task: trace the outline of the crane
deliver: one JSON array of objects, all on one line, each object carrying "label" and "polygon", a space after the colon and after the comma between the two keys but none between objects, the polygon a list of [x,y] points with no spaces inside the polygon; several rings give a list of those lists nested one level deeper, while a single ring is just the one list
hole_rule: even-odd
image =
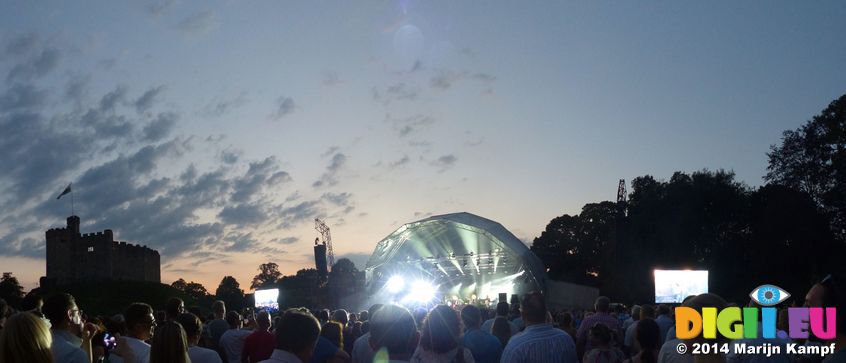
[{"label": "crane", "polygon": [[333,248],[331,238],[330,229],[328,225],[324,222],[317,218],[315,218],[315,228],[320,234],[323,240],[323,243],[327,245],[328,253],[329,267],[330,272],[335,263]]}]

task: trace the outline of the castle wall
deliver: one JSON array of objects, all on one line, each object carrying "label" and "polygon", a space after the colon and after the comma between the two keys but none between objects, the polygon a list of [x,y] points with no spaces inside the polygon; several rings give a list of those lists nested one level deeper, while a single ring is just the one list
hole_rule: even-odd
[{"label": "castle wall", "polygon": [[116,242],[113,238],[113,232],[109,230],[95,233],[79,234],[79,219],[75,215],[68,219],[68,228],[47,230],[46,237],[47,280],[51,280],[61,285],[87,281],[112,280],[149,281],[160,282],[160,257],[157,251],[144,247],[123,242]]}]

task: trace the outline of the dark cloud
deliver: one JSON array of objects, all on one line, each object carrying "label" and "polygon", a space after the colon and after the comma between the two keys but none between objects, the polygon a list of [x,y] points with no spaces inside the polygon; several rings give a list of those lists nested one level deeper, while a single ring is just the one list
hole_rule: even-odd
[{"label": "dark cloud", "polygon": [[51,71],[57,68],[60,60],[60,53],[57,49],[49,48],[50,49],[45,49],[38,55],[22,63],[15,66],[11,69],[6,78],[7,82],[19,81],[21,80],[25,81],[37,78],[42,77]]},{"label": "dark cloud", "polygon": [[48,96],[47,91],[38,89],[30,84],[13,84],[4,94],[0,95],[0,113],[4,113],[12,111],[17,111],[23,109],[36,108],[45,104]]},{"label": "dark cloud", "polygon": [[87,89],[90,81],[90,76],[77,76],[70,80],[67,84],[65,90],[65,97],[69,99],[74,100],[81,102],[83,98],[87,93]]},{"label": "dark cloud", "polygon": [[344,82],[342,81],[341,81],[337,72],[325,72],[324,75],[323,81],[323,85],[329,87],[334,87]]},{"label": "dark cloud", "polygon": [[6,46],[5,50],[8,55],[19,56],[28,54],[37,48],[38,48],[41,43],[41,38],[39,34],[35,33],[26,33],[18,36],[11,40]]},{"label": "dark cloud", "polygon": [[114,111],[116,106],[125,101],[127,90],[126,86],[117,86],[114,90],[108,93],[102,97],[98,108],[102,111]]},{"label": "dark cloud", "polygon": [[385,91],[386,98],[390,101],[391,100],[395,101],[406,100],[411,101],[415,100],[419,96],[420,90],[417,86],[409,84],[402,82],[389,86]]},{"label": "dark cloud", "polygon": [[168,136],[176,124],[178,119],[178,115],[174,113],[160,113],[156,118],[148,123],[143,129],[143,140],[145,141],[156,142],[161,140]]},{"label": "dark cloud", "polygon": [[266,214],[259,205],[251,204],[240,204],[232,206],[227,206],[217,215],[225,224],[246,225],[255,225],[264,222],[267,218]]},{"label": "dark cloud", "polygon": [[175,0],[165,0],[161,1],[157,1],[147,6],[146,9],[149,14],[155,18],[159,17],[167,11],[175,2]]},{"label": "dark cloud", "polygon": [[320,211],[319,207],[320,201],[318,200],[311,201],[305,201],[290,207],[285,207],[278,211],[278,218],[282,221],[279,226],[285,229],[289,229],[305,221],[310,221],[314,218],[319,217]]},{"label": "dark cloud", "polygon": [[282,96],[276,101],[277,107],[273,114],[270,116],[274,120],[278,120],[292,113],[297,107],[294,101],[291,97],[286,97]]},{"label": "dark cloud", "polygon": [[435,160],[431,162],[431,165],[437,167],[439,172],[443,172],[451,168],[457,161],[457,157],[452,154],[447,154],[449,155],[444,155]]},{"label": "dark cloud", "polygon": [[203,108],[200,112],[201,115],[209,117],[220,117],[233,110],[247,103],[246,92],[242,92],[236,97],[228,99],[216,99],[205,106]]},{"label": "dark cloud", "polygon": [[333,155],[329,165],[327,165],[326,172],[321,175],[320,179],[314,182],[312,186],[316,188],[326,186],[335,186],[338,182],[337,175],[341,168],[346,164],[347,158],[345,154],[338,152]]},{"label": "dark cloud", "polygon": [[133,103],[138,113],[141,114],[149,110],[154,104],[158,95],[164,91],[165,87],[163,86],[158,86],[148,90],[140,97]]},{"label": "dark cloud", "polygon": [[389,169],[394,169],[405,165],[409,163],[410,161],[410,157],[409,159],[408,155],[404,155],[402,158],[395,161],[389,163],[388,166]]},{"label": "dark cloud", "polygon": [[391,123],[393,128],[401,138],[407,136],[433,124],[434,120],[432,117],[420,114],[407,117],[395,117],[389,114],[386,114],[386,122]]},{"label": "dark cloud", "polygon": [[233,164],[237,163],[242,153],[238,150],[231,150],[227,149],[220,152],[220,160],[225,163],[230,165]]},{"label": "dark cloud", "polygon": [[250,163],[247,171],[242,177],[238,178],[234,181],[234,191],[230,198],[234,202],[245,202],[251,200],[264,189],[273,186],[278,186],[279,184],[292,180],[287,172],[279,171],[279,167],[275,157],[269,157],[260,162]]},{"label": "dark cloud", "polygon": [[463,80],[468,80],[481,82],[484,84],[489,85],[496,80],[495,76],[485,73],[478,72],[476,73],[465,71],[458,72],[450,70],[439,70],[430,80],[430,86],[436,88],[444,90],[450,88],[456,83]]},{"label": "dark cloud", "polygon": [[276,238],[271,240],[271,243],[277,243],[285,245],[288,245],[296,243],[300,241],[300,237],[286,237],[282,238]]},{"label": "dark cloud", "polygon": [[343,193],[324,193],[321,198],[335,205],[340,206],[346,206],[350,203],[350,199],[353,194],[345,192]]},{"label": "dark cloud", "polygon": [[215,13],[209,10],[205,10],[191,15],[185,18],[178,23],[176,27],[181,32],[186,35],[199,35],[206,34],[213,30],[217,25]]}]

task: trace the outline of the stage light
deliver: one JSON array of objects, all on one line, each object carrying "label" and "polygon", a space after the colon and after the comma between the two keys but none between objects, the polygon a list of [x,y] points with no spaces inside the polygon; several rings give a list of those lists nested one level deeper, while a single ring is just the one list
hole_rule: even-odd
[{"label": "stage light", "polygon": [[429,282],[424,280],[419,280],[414,282],[411,286],[411,290],[407,298],[410,300],[417,302],[429,302],[434,299],[436,291],[436,287]]},{"label": "stage light", "polygon": [[391,277],[388,281],[386,285],[387,290],[392,293],[396,293],[402,291],[403,287],[404,287],[405,283],[404,279],[400,276],[396,275]]}]

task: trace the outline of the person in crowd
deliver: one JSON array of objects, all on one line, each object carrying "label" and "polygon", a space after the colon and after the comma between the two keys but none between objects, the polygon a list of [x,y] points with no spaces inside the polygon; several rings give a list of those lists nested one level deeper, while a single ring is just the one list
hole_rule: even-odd
[{"label": "person in crowd", "polygon": [[[375,312],[371,309],[370,318],[371,325],[368,339],[371,349],[375,352],[374,356],[381,362],[389,361],[398,363],[403,362],[409,362],[418,344],[420,337],[415,321],[411,313],[403,307],[393,304],[389,304],[378,308]],[[374,362],[372,358],[369,362]]]},{"label": "person in crowd", "polygon": [[165,312],[167,321],[172,321],[176,319],[178,315],[185,312],[185,308],[183,300],[175,297],[168,299],[166,304],[166,308]]},{"label": "person in crowd", "polygon": [[35,293],[29,292],[24,298],[21,303],[21,311],[24,311],[33,313],[40,317],[43,317],[42,306],[43,308],[43,298],[39,295]]},{"label": "person in crowd", "polygon": [[495,318],[490,331],[492,335],[496,337],[500,342],[503,347],[505,347],[512,336],[512,326],[505,316],[499,316]]},{"label": "person in crowd", "polygon": [[6,301],[4,299],[0,298],[0,334],[2,334],[4,327],[5,322],[7,319],[7,315],[8,305]]},{"label": "person in crowd", "polygon": [[429,312],[428,310],[422,307],[418,307],[412,311],[412,315],[418,328],[418,330],[421,330],[423,326],[423,323],[425,319]]},{"label": "person in crowd", "polygon": [[154,311],[150,305],[143,303],[133,303],[128,307],[124,313],[124,318],[126,323],[127,335],[124,340],[132,357],[123,356],[119,353],[109,359],[116,363],[148,363],[150,360],[150,344],[145,342],[154,337],[157,321],[154,316]]},{"label": "person in crowd", "polygon": [[365,322],[362,326],[362,334],[354,343],[352,353],[352,363],[372,363],[374,356],[374,351],[369,343],[370,337],[369,329],[370,325],[369,317],[372,317],[375,312],[383,306],[380,304],[374,304],[366,311],[362,311],[360,315],[361,317],[365,318]]},{"label": "person in crowd", "polygon": [[319,323],[322,325],[329,321],[330,317],[330,313],[328,309],[322,309],[318,311],[317,312],[316,316],[317,318]]},{"label": "person in crowd", "polygon": [[[790,340],[778,338],[770,339],[763,338],[763,330],[761,322],[760,310],[759,309],[757,329],[757,338],[751,339],[738,339],[731,342],[729,353],[726,356],[726,361],[734,363],[761,363],[765,362],[778,363],[791,363],[795,360],[786,353],[786,346]],[[780,352],[769,355],[743,354],[734,354],[734,345],[743,344],[747,346],[760,346],[767,344],[780,347]],[[750,299],[747,306],[761,309],[761,305]]]},{"label": "person in crowd", "polygon": [[558,314],[558,322],[559,328],[566,332],[572,338],[576,336],[576,330],[574,326],[574,318],[572,312],[566,311]]},{"label": "person in crowd", "polygon": [[[225,320],[226,312],[226,306],[224,302],[219,299],[212,304],[213,320],[207,324],[208,329],[207,342],[210,349],[220,352],[219,345],[220,339],[225,332],[229,329],[229,323]],[[221,356],[222,360],[225,357]]]},{"label": "person in crowd", "polygon": [[241,356],[241,363],[255,363],[264,360],[269,359],[273,351],[275,344],[275,338],[274,334],[270,332],[271,321],[270,314],[266,311],[260,311],[256,318],[257,327],[253,333],[246,337],[244,341],[244,345]]},{"label": "person in crowd", "polygon": [[460,316],[465,328],[464,332],[463,345],[471,351],[475,362],[481,363],[494,362],[499,362],[501,356],[503,345],[499,340],[491,334],[481,330],[481,313],[478,307],[472,305],[468,305],[461,309]]},{"label": "person in crowd", "polygon": [[639,348],[636,344],[636,332],[637,324],[642,320],[647,319],[654,320],[655,316],[655,308],[651,305],[645,304],[641,307],[638,321],[628,327],[629,328],[625,331],[624,340],[624,347],[629,355],[634,355],[638,353]]},{"label": "person in crowd", "polygon": [[640,305],[634,305],[631,309],[631,314],[629,318],[623,322],[622,329],[623,332],[626,332],[630,326],[640,319],[640,315],[641,307]]},{"label": "person in crowd", "polygon": [[335,321],[331,321],[324,324],[321,329],[321,337],[325,338],[331,342],[335,346],[343,349],[344,343],[343,331],[341,323]]},{"label": "person in crowd", "polygon": [[592,349],[586,353],[582,362],[585,363],[621,363],[625,358],[623,352],[611,345],[612,339],[612,333],[606,325],[597,322],[589,331],[589,338],[591,343]]},{"label": "person in crowd", "polygon": [[349,315],[349,319],[348,326],[351,327],[357,322],[358,322],[358,315],[354,312],[350,312]]},{"label": "person in crowd", "polygon": [[7,319],[4,328],[0,334],[0,363],[15,363],[19,362],[36,363],[53,363],[64,362],[55,359],[51,349],[52,339],[50,329],[44,320],[33,314],[26,312],[22,312],[13,315]]},{"label": "person in crowd", "polygon": [[447,305],[438,305],[430,311],[424,321],[418,346],[412,356],[411,362],[439,362],[443,363],[454,362],[474,362],[472,354],[469,350],[462,347],[461,324],[457,313]]},{"label": "person in crowd", "polygon": [[571,337],[559,329],[555,329],[547,319],[547,310],[544,296],[538,292],[532,292],[524,296],[521,302],[521,314],[526,326],[523,332],[511,338],[503,352],[501,361],[510,363],[531,362],[536,363],[555,362],[578,363],[576,348]]},{"label": "person in crowd", "polygon": [[660,304],[658,307],[658,314],[654,321],[658,324],[661,335],[660,336],[660,341],[663,342],[666,340],[666,337],[669,330],[674,324],[673,320],[670,316],[670,307],[665,304]]},{"label": "person in crowd", "polygon": [[297,309],[289,309],[283,314],[276,332],[276,348],[269,359],[259,363],[301,363],[310,362],[320,333],[320,326],[318,320],[312,315]]},{"label": "person in crowd", "polygon": [[641,318],[636,325],[636,329],[635,338],[639,349],[638,353],[625,362],[627,363],[656,363],[662,341],[660,338],[660,327],[656,321],[652,319],[645,319]]},{"label": "person in crowd", "polygon": [[[824,297],[822,300],[822,307],[832,307],[836,308],[838,312],[842,311],[846,311],[846,281],[840,276],[830,275],[823,279],[820,284],[824,289]],[[823,363],[846,363],[846,329],[838,327],[846,327],[846,314],[838,313],[836,321],[837,328],[835,339],[827,343],[835,343],[835,350],[834,354],[827,357],[823,360]]]},{"label": "person in crowd", "polygon": [[188,352],[189,346],[187,342],[186,334],[181,325],[175,321],[168,321],[163,323],[157,330],[151,342],[151,346],[149,354],[149,363],[192,363],[189,357]]},{"label": "person in crowd", "polygon": [[507,302],[501,301],[496,306],[496,316],[485,321],[481,326],[481,330],[488,332],[492,332],[493,323],[497,317],[504,317],[509,326],[510,331],[511,335],[515,334],[520,331],[517,326],[513,323],[507,319],[509,314],[510,306]]},{"label": "person in crowd", "polygon": [[314,349],[314,353],[310,363],[341,363],[349,361],[350,357],[343,349],[344,342],[342,325],[338,322],[330,321],[323,325],[327,332],[322,327],[320,336]]},{"label": "person in crowd", "polygon": [[216,351],[198,346],[202,334],[201,321],[197,316],[191,313],[182,313],[177,316],[175,321],[179,323],[184,329],[188,346],[188,355],[192,363],[222,363],[220,356]]},{"label": "person in crowd", "polygon": [[[348,326],[349,322],[349,315],[347,311],[343,309],[339,309],[334,311],[331,317],[330,321],[337,322],[341,324],[342,328],[343,342],[353,342],[355,339],[352,334],[350,327]],[[348,354],[346,355],[351,355],[352,351],[352,344],[348,344],[345,346],[339,346]]]},{"label": "person in crowd", "polygon": [[243,323],[241,315],[235,311],[229,311],[226,315],[226,320],[230,328],[221,337],[219,342],[220,352],[224,354],[223,361],[229,363],[240,363],[245,340],[253,331],[243,329]]},{"label": "person in crowd", "polygon": [[[360,321],[356,321],[352,326],[351,331],[353,336],[356,340],[364,334],[362,327],[363,327],[363,323]],[[347,343],[348,347],[354,345],[352,344]]]},{"label": "person in crowd", "polygon": [[[718,339],[712,340],[706,340],[699,338],[688,340],[673,339],[664,343],[661,347],[657,359],[658,363],[676,363],[709,362],[725,362],[725,358],[722,353],[693,355],[691,353],[692,343],[699,343],[720,344],[728,342],[724,338],[718,335]],[[715,294],[706,293],[694,296],[685,301],[682,306],[693,308],[701,313],[703,307],[712,307],[720,311],[728,306],[727,302],[721,297]],[[687,346],[687,352],[684,354],[678,354],[677,347],[682,343]]]},{"label": "person in crowd", "polygon": [[73,296],[65,293],[61,293],[48,298],[43,307],[43,312],[51,324],[52,340],[51,349],[55,362],[70,363],[91,363],[91,340],[96,332],[96,327],[85,323],[82,318],[82,311],[77,305]]},{"label": "person in crowd", "polygon": [[585,318],[577,331],[577,336],[576,340],[578,352],[580,356],[592,348],[588,338],[589,329],[597,323],[605,324],[610,329],[615,340],[614,344],[620,342],[616,339],[622,335],[621,330],[621,324],[618,319],[610,315],[610,298],[601,296],[596,299],[594,307],[595,309],[595,314]]},{"label": "person in crowd", "polygon": [[92,341],[92,361],[96,363],[103,362],[108,358],[109,353],[106,341],[105,341],[107,333],[105,330],[101,330],[93,336]]},{"label": "person in crowd", "polygon": [[519,304],[513,304],[511,307],[511,312],[509,316],[509,319],[517,329],[518,332],[523,330],[525,326],[522,318]]}]

